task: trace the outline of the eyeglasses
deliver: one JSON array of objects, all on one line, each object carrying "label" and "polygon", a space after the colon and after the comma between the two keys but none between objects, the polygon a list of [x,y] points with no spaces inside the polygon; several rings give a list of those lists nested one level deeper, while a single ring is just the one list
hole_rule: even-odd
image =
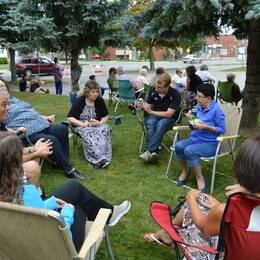
[{"label": "eyeglasses", "polygon": [[197,95],[196,96],[197,99],[207,98],[208,97]]}]

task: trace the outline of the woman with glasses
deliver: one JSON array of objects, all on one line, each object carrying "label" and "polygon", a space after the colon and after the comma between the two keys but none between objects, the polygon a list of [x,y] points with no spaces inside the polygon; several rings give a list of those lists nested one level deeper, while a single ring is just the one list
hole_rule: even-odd
[{"label": "woman with glasses", "polygon": [[191,133],[188,139],[185,139],[177,142],[175,148],[176,156],[181,168],[181,174],[177,181],[177,185],[180,186],[184,184],[188,178],[192,168],[193,169],[196,177],[198,189],[206,193],[206,183],[202,173],[200,162],[200,157],[207,157],[214,156],[215,154],[218,143],[217,138],[220,135],[225,133],[226,126],[225,121],[225,115],[214,100],[215,92],[215,87],[211,84],[202,84],[197,87],[197,94],[196,96],[197,104],[193,110],[186,114],[190,121]]}]

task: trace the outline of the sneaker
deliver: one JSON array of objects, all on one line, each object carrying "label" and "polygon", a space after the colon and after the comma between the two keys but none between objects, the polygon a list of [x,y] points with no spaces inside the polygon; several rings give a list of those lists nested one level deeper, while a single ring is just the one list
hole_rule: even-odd
[{"label": "sneaker", "polygon": [[107,167],[110,163],[110,161],[105,160],[101,160],[99,163],[101,168],[103,168]]},{"label": "sneaker", "polygon": [[83,180],[87,177],[81,175],[74,167],[69,173],[65,173],[66,177],[69,178],[73,178],[81,180]]},{"label": "sneaker", "polygon": [[145,161],[147,162],[150,161],[150,157],[151,153],[148,151],[146,151],[140,155],[139,158],[140,158]]},{"label": "sneaker", "polygon": [[131,202],[130,202],[126,200],[127,201],[125,201],[119,205],[114,206],[114,209],[111,217],[108,224],[109,227],[115,226],[122,217],[130,210],[131,206]]},{"label": "sneaker", "polygon": [[150,161],[153,163],[158,162],[159,158],[159,157],[158,153],[154,152],[152,152],[150,156]]}]

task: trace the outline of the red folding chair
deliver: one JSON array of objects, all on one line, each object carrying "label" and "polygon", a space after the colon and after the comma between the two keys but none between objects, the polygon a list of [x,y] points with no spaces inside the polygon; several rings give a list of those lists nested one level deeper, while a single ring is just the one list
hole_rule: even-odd
[{"label": "red folding chair", "polygon": [[191,259],[186,248],[188,246],[202,250],[214,254],[218,253],[217,252],[216,248],[205,247],[203,246],[192,244],[185,243],[179,235],[178,232],[179,226],[175,225],[172,224],[172,219],[171,208],[167,204],[155,201],[151,203],[150,208],[150,213],[152,217],[158,225],[168,233],[173,240],[174,242],[175,247],[174,247],[176,254],[177,259],[180,260],[181,258],[179,248],[182,251],[187,260]]},{"label": "red folding chair", "polygon": [[245,260],[253,259],[255,260],[260,259],[260,246],[259,248],[260,240],[260,198],[254,195],[243,193],[235,193],[229,197],[227,202],[222,220],[218,248],[218,252],[225,252],[225,260]]},{"label": "red folding chair", "polygon": [[160,227],[164,229],[170,235],[174,242],[177,259],[181,259],[180,254],[180,250],[182,251],[187,260],[191,259],[187,250],[187,246],[193,247],[211,253],[216,254],[215,260],[223,257],[224,253],[224,259],[229,260],[249,260],[253,259],[255,260],[260,259],[260,198],[254,195],[243,193],[235,193],[228,198],[221,224],[221,228],[219,237],[218,248],[211,248],[198,245],[190,244],[185,243],[179,235],[178,232],[178,226],[172,224],[172,220],[171,209],[167,204],[159,202],[152,202],[150,206],[150,214]]}]

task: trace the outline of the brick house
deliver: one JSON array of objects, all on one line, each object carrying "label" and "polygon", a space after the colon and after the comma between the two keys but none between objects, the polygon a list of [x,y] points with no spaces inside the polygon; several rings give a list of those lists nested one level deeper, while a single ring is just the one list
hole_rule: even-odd
[{"label": "brick house", "polygon": [[246,39],[239,40],[233,35],[224,35],[217,38],[214,37],[210,37],[206,39],[207,44],[206,51],[209,57],[235,57],[240,53],[246,53],[248,42]]}]

